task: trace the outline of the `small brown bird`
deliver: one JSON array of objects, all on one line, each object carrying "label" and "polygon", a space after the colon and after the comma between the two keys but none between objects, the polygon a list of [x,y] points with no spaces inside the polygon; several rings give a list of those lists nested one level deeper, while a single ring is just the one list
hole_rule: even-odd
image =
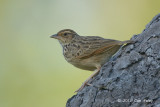
[{"label": "small brown bird", "polygon": [[84,70],[95,71],[82,85],[76,92],[80,91],[81,90],[86,86],[84,85],[92,85],[87,82],[99,72],[101,67],[117,52],[122,45],[127,43],[131,43],[133,42],[129,40],[127,41],[121,41],[109,39],[105,39],[101,37],[95,36],[82,36],[78,35],[75,31],[69,29],[65,29],[60,31],[56,34],[49,37],[53,38],[58,39],[63,49],[63,54],[66,60],[74,66]]}]

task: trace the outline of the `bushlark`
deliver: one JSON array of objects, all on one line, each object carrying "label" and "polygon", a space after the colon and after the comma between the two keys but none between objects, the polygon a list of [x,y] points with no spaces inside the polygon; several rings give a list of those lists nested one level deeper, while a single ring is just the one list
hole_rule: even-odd
[{"label": "bushlark", "polygon": [[86,85],[91,85],[87,83],[89,82],[88,81],[97,74],[99,73],[101,67],[115,54],[122,45],[127,43],[131,43],[133,42],[129,40],[127,41],[121,41],[109,39],[105,39],[101,37],[95,36],[81,36],[79,35],[74,31],[70,29],[65,29],[60,31],[56,34],[49,37],[57,39],[61,45],[63,49],[63,54],[66,60],[70,63],[76,67],[84,70],[95,71],[81,86],[76,92],[77,92],[83,89]]}]

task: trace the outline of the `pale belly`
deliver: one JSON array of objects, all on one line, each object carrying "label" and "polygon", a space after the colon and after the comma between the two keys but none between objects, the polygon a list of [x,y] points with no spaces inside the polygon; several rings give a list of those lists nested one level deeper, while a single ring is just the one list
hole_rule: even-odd
[{"label": "pale belly", "polygon": [[76,67],[84,70],[94,71],[95,70],[99,67],[103,66],[110,58],[108,55],[104,54],[103,56],[103,54],[98,56],[93,56],[89,58],[85,59],[78,59],[70,61],[67,61]]}]

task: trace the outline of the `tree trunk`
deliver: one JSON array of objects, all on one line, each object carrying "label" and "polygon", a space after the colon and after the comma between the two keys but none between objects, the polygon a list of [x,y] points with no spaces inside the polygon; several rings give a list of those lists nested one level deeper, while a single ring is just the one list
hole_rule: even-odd
[{"label": "tree trunk", "polygon": [[67,101],[66,107],[152,107],[160,107],[160,14],[159,14],[153,18],[151,22],[147,25],[145,29],[141,34],[135,35],[130,39],[136,42],[135,43],[126,45],[121,48],[116,54],[114,58],[106,63],[101,69],[100,73],[97,75],[91,80],[88,82],[93,85],[91,86],[86,86],[83,90],[79,92]]}]

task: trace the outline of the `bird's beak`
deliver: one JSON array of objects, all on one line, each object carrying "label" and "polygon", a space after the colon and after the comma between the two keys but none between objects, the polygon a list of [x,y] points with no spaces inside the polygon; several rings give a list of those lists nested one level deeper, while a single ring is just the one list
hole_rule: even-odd
[{"label": "bird's beak", "polygon": [[52,38],[59,39],[59,36],[56,34],[52,35],[49,37]]}]

